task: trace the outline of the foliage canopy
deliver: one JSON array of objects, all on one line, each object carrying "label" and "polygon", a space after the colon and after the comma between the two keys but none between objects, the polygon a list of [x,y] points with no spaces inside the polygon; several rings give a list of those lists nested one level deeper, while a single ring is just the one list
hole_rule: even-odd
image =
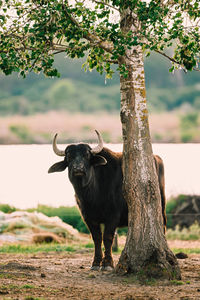
[{"label": "foliage canopy", "polygon": [[[32,70],[37,73],[43,71],[46,76],[60,76],[54,65],[54,54],[64,52],[71,58],[79,58],[88,55],[84,67],[91,70],[95,69],[100,73],[106,72],[108,78],[112,77],[113,72],[112,63],[119,63],[120,59],[125,53],[126,49],[134,46],[141,45],[145,54],[148,56],[152,50],[157,52],[169,58],[173,64],[171,71],[177,66],[187,70],[198,69],[200,49],[199,44],[200,36],[199,21],[200,17],[199,0],[164,0],[160,1],[154,0],[147,1],[133,0],[106,0],[102,1],[96,0],[68,0],[5,0],[0,2],[0,69],[7,75],[15,71],[19,72],[25,78],[26,73]],[[131,9],[133,15],[137,15],[140,25],[134,37],[131,31],[122,34],[121,27],[122,23],[127,21],[122,12],[127,9]],[[122,63],[119,72],[126,77],[127,71]],[[174,50],[171,58],[165,50],[170,47]]]}]

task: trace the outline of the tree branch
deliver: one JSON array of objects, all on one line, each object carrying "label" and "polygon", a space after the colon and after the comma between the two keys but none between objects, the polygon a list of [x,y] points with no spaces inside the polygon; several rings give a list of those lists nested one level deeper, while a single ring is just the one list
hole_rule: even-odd
[{"label": "tree branch", "polygon": [[55,52],[53,52],[53,55],[60,54],[60,53],[64,53],[66,51],[62,49],[63,50],[59,50]]},{"label": "tree branch", "polygon": [[119,62],[120,61],[108,59],[106,59],[103,61],[113,64],[118,64]]},{"label": "tree branch", "polygon": [[[181,66],[184,72],[186,72],[186,71],[182,64],[178,62],[174,59],[166,54],[158,50],[153,50],[156,52],[160,54],[176,64]],[[200,72],[200,69],[196,68],[193,68],[194,71],[196,71]]]},{"label": "tree branch", "polygon": [[[53,44],[53,48],[52,51],[57,51],[52,53],[55,55],[61,53],[66,52],[67,49],[71,50],[76,48],[76,47],[71,48],[66,45],[67,46],[58,44]],[[105,62],[111,63],[114,64],[118,64],[118,61],[116,60],[109,59],[108,57],[104,57],[103,60]],[[79,48],[81,47],[77,47],[77,50]]]},{"label": "tree branch", "polygon": [[174,59],[163,52],[162,52],[158,50],[153,50],[156,52],[167,58],[171,61],[181,66],[183,66],[181,64]]},{"label": "tree branch", "polygon": [[112,53],[113,49],[114,49],[113,44],[112,42],[104,41],[101,40],[98,36],[94,34],[89,32],[89,30],[86,34],[85,30],[84,32],[79,22],[70,14],[68,12],[66,8],[63,0],[62,6],[65,13],[66,17],[70,19],[70,20],[78,29],[82,31],[83,35],[83,38],[87,39],[91,44],[92,45],[97,46],[102,49],[109,53]]}]

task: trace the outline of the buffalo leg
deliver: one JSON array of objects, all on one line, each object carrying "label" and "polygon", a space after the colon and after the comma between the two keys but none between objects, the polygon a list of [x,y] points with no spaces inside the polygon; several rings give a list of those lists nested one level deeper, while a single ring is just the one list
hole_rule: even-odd
[{"label": "buffalo leg", "polygon": [[114,267],[112,255],[112,247],[115,231],[116,228],[110,228],[110,226],[105,226],[105,228],[103,238],[104,245],[105,249],[104,256],[102,263],[102,269],[104,270],[108,270]]},{"label": "buffalo leg", "polygon": [[89,223],[91,222],[86,222],[90,231],[94,242],[95,248],[94,258],[93,261],[91,269],[94,270],[98,270],[100,267],[102,260],[103,255],[102,254],[102,248],[101,250],[102,242],[102,233],[101,228],[99,224]]},{"label": "buffalo leg", "polygon": [[165,186],[164,182],[164,174],[162,174],[163,176],[160,176],[159,181],[160,192],[161,198],[161,203],[162,211],[164,232],[165,234],[166,232],[167,219],[166,214],[166,200],[165,193],[164,184]]},{"label": "buffalo leg", "polygon": [[166,231],[167,220],[166,213],[166,205],[165,188],[165,184],[164,169],[164,165],[162,160],[158,155],[154,156],[156,168],[158,176],[159,184],[161,199],[162,212],[163,220],[164,234]]},{"label": "buffalo leg", "polygon": [[164,233],[166,233],[167,218],[166,215],[166,201],[164,189],[161,188],[160,190],[161,194],[162,212],[163,220]]}]

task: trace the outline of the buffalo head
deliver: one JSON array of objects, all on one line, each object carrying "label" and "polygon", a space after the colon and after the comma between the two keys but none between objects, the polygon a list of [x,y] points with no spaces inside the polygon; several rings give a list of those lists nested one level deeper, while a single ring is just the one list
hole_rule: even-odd
[{"label": "buffalo head", "polygon": [[53,149],[56,155],[64,157],[64,160],[56,163],[49,168],[48,173],[59,172],[64,171],[68,166],[68,172],[70,181],[74,184],[76,180],[82,181],[82,185],[87,185],[90,181],[93,175],[95,165],[96,166],[105,165],[107,162],[105,158],[99,154],[103,148],[103,141],[102,137],[98,131],[96,131],[98,138],[98,144],[96,147],[92,148],[87,144],[82,143],[78,144],[72,144],[68,146],[63,150],[58,149],[56,142],[57,138],[57,133],[53,140]]}]

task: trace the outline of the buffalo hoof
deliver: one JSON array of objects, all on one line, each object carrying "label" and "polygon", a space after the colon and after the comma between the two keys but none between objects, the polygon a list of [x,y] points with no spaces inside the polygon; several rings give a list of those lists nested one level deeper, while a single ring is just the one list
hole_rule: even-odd
[{"label": "buffalo hoof", "polygon": [[110,272],[114,270],[115,269],[111,266],[102,266],[101,269],[101,271],[110,271]]},{"label": "buffalo hoof", "polygon": [[94,271],[99,271],[100,270],[100,266],[92,266],[90,269]]}]

